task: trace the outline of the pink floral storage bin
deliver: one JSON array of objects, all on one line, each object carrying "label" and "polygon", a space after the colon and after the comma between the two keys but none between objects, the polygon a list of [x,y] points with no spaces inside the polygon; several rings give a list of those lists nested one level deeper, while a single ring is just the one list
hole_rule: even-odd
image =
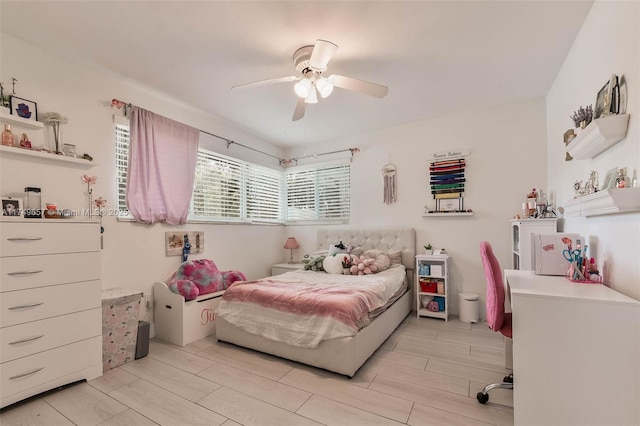
[{"label": "pink floral storage bin", "polygon": [[103,364],[103,372],[135,359],[139,315],[142,296],[141,292],[116,288],[102,290],[102,306]]}]

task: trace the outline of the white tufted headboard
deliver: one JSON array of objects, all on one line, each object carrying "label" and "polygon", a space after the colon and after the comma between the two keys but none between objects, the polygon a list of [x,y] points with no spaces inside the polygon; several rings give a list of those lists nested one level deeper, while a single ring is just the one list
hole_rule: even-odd
[{"label": "white tufted headboard", "polygon": [[415,230],[411,228],[387,229],[369,229],[347,228],[330,228],[317,230],[317,250],[326,249],[332,244],[335,244],[341,241],[346,245],[353,245],[357,247],[361,247],[365,250],[372,249],[388,250],[389,249],[402,250],[402,264],[409,270],[415,270],[415,257],[416,253],[415,244]]}]

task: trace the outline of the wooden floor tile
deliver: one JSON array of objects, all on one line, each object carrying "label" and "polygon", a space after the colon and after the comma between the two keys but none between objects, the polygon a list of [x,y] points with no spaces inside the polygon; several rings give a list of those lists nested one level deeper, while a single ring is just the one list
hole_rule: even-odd
[{"label": "wooden floor tile", "polygon": [[0,416],[0,424],[4,426],[15,425],[44,426],[72,426],[75,424],[41,399],[32,399],[14,405],[4,409]]},{"label": "wooden floor tile", "polygon": [[222,424],[227,418],[195,403],[186,400],[172,393],[141,379],[109,393],[109,395],[136,411],[145,417],[160,425],[169,426],[209,425],[214,426]]},{"label": "wooden floor tile", "polygon": [[245,426],[260,425],[265,425],[282,426],[289,425],[293,426],[318,425],[322,424],[299,415],[275,406],[261,401],[236,391],[222,387],[201,400],[199,404],[211,410],[221,414]]}]

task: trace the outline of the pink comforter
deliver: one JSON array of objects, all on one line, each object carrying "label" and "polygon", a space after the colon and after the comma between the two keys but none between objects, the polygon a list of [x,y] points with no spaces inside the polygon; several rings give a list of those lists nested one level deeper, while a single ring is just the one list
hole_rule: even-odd
[{"label": "pink comforter", "polygon": [[375,275],[359,276],[347,276],[305,271],[296,271],[255,281],[236,282],[227,289],[219,305],[216,316],[222,318],[247,332],[295,346],[306,347],[316,347],[322,340],[355,335],[359,329],[369,324],[369,313],[385,305],[403,284],[405,273],[404,267],[398,266]]}]

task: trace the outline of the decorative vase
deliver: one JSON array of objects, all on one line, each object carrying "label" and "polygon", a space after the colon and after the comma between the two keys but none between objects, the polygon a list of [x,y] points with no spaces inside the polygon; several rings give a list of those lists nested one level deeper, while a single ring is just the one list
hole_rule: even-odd
[{"label": "decorative vase", "polygon": [[343,275],[351,275],[350,268],[343,268]]},{"label": "decorative vase", "polygon": [[428,255],[433,255],[433,249],[425,249],[425,254]]}]

